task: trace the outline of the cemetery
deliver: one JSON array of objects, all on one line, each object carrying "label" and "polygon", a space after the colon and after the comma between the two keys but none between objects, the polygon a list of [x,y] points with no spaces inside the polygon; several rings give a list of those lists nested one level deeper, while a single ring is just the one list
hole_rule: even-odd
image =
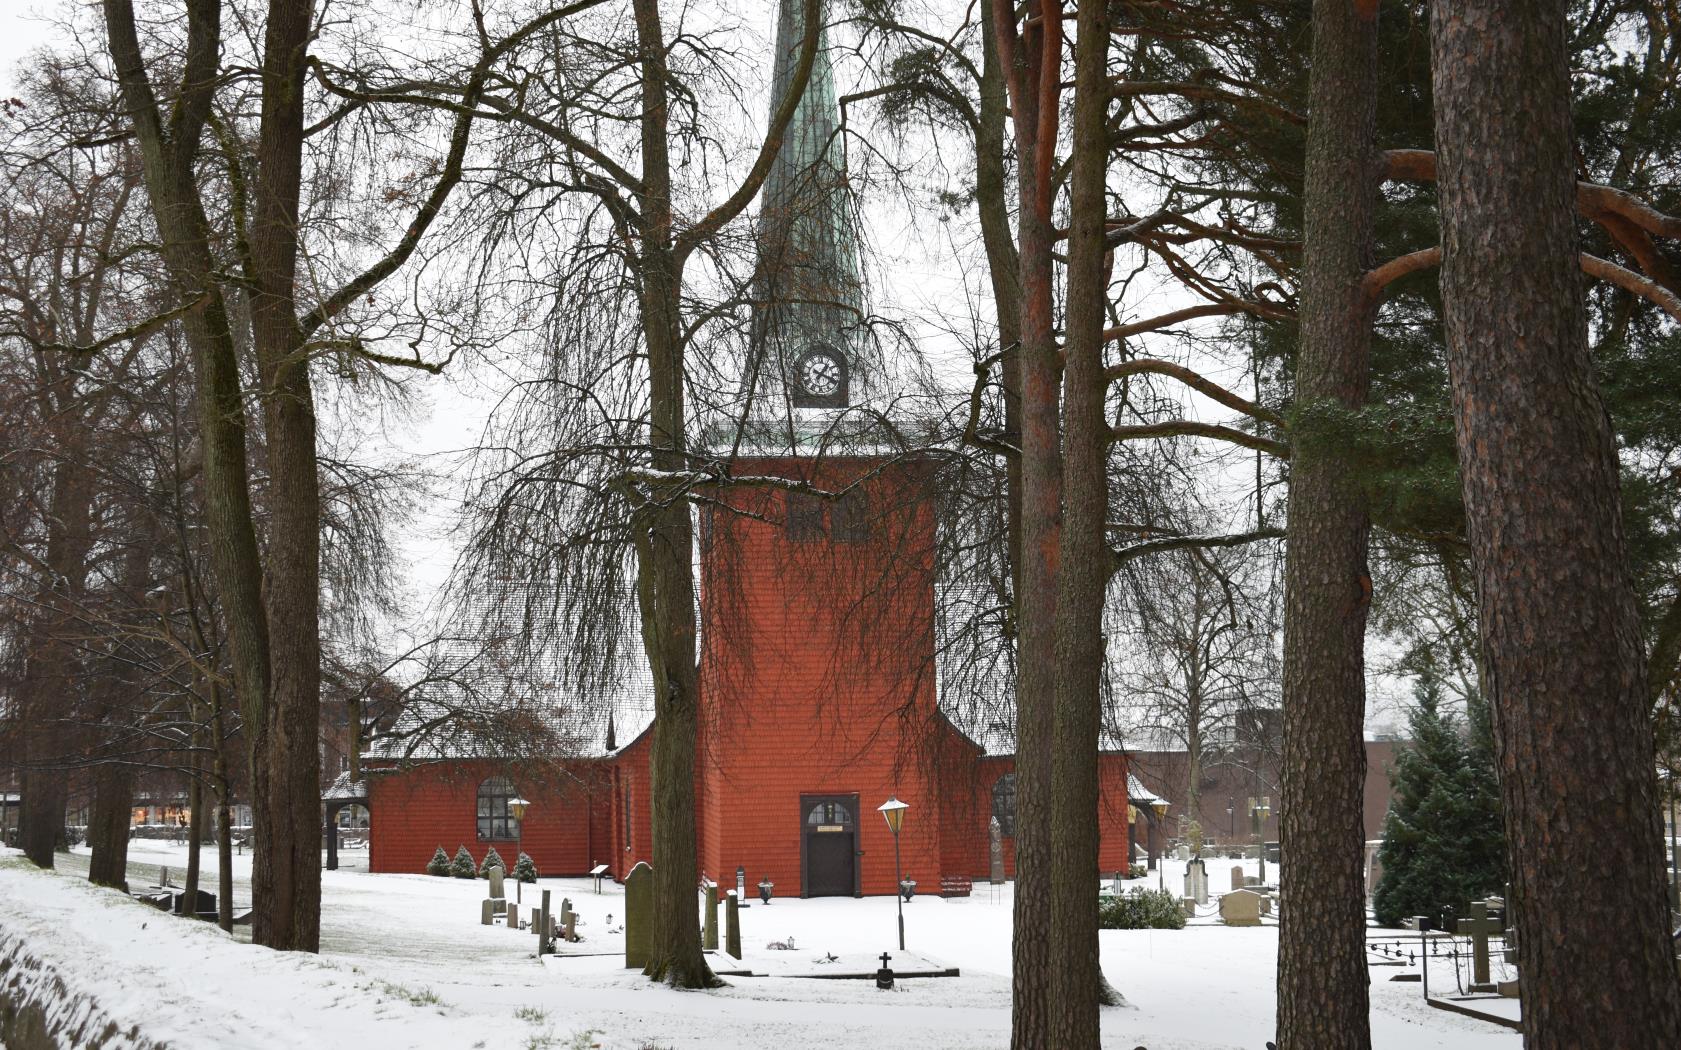
[{"label": "cemetery", "polygon": [[[180,1050],[224,1048],[231,1030],[252,1050],[313,1045],[442,1048],[485,1046],[601,1047],[605,1050],[731,1046],[749,1050],[784,1050],[791,1045],[872,1047],[884,1050],[986,1050],[1008,1046],[1011,886],[978,885],[968,898],[918,894],[905,908],[908,950],[898,950],[893,897],[777,899],[735,911],[740,953],[732,956],[727,887],[708,957],[730,985],[706,997],[649,986],[627,962],[637,952],[631,886],[582,878],[542,878],[485,925],[480,910],[497,889],[491,881],[366,872],[359,857],[324,875],[322,951],[312,958],[267,952],[208,924],[169,917],[75,878],[74,855],[58,874],[33,872],[8,852],[0,868],[0,951],[34,959],[73,992],[66,1014],[98,1019]],[[1210,900],[1179,930],[1107,930],[1102,933],[1103,971],[1128,1002],[1103,1014],[1105,1045],[1171,1050],[1262,1047],[1271,1022],[1277,915],[1261,914],[1254,924],[1226,922],[1227,867],[1208,874]],[[1372,929],[1372,1032],[1378,1050],[1516,1050],[1520,1037],[1500,1024],[1426,1007],[1418,983],[1390,980],[1418,968],[1385,952],[1417,952],[1416,933]],[[183,848],[149,841],[131,853],[131,881],[137,886],[165,864],[178,882]],[[1427,971],[1433,994],[1456,993],[1454,964],[1442,950]],[[1182,884],[1187,866],[1171,857],[1145,879],[1123,880],[1119,888],[1154,888],[1158,878]],[[542,897],[551,909],[549,952],[537,957]],[[0,981],[14,991],[30,978],[15,965]],[[890,991],[876,987],[884,952],[894,977]],[[697,922],[713,929],[705,893],[697,896]],[[247,885],[248,857],[238,864],[236,885]],[[1504,972],[1497,947],[1489,959],[1495,978]],[[1469,986],[1473,962],[1457,964]]]}]

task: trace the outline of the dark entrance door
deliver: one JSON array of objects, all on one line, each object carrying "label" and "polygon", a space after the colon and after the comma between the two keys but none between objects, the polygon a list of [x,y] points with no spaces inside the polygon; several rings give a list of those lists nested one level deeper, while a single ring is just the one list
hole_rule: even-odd
[{"label": "dark entrance door", "polygon": [[803,896],[854,896],[857,892],[856,819],[857,795],[844,796],[802,796],[803,857],[804,861]]}]

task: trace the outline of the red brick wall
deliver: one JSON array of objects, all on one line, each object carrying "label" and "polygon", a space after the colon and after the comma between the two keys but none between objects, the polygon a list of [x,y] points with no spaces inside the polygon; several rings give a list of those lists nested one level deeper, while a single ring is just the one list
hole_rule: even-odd
[{"label": "red brick wall", "polygon": [[[513,767],[494,761],[425,762],[403,771],[370,769],[368,778],[371,814],[369,867],[374,872],[419,872],[440,845],[451,858],[462,844],[480,862],[492,845],[511,867],[521,846],[544,875],[584,875],[594,864],[609,859],[611,843],[596,837],[609,804],[610,785],[601,763],[578,762],[563,770]],[[512,840],[481,841],[477,834],[477,789],[482,780],[497,776],[509,776],[522,796],[531,801],[519,844]]]},{"label": "red brick wall", "polygon": [[701,860],[707,875],[732,884],[737,865],[746,866],[750,884],[768,875],[782,895],[799,895],[802,885],[803,795],[855,795],[861,889],[870,894],[894,892],[894,842],[877,808],[892,794],[910,805],[900,843],[904,874],[925,889],[936,888],[943,868],[940,769],[946,726],[934,710],[933,515],[915,467],[860,460],[835,461],[816,469],[810,461],[767,460],[742,464],[742,472],[803,478],[833,492],[859,479],[867,501],[864,537],[857,543],[835,539],[834,503],[823,503],[828,533],[800,542],[785,527],[788,499],[776,489],[732,490],[722,496],[737,513],[714,511],[702,530],[702,693],[707,716],[701,752],[702,795],[711,816],[703,828]]}]

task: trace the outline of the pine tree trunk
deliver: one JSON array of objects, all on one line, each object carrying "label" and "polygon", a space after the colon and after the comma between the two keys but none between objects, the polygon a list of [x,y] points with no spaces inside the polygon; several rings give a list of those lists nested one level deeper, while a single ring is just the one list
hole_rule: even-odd
[{"label": "pine tree trunk", "polygon": [[134,787],[133,768],[122,762],[105,762],[94,767],[94,799],[86,838],[91,851],[88,879],[93,884],[113,887],[127,891],[126,873]]},{"label": "pine tree trunk", "polygon": [[[1029,0],[1024,29],[1019,33],[1011,0],[994,0],[994,20],[1000,55],[1009,84],[1018,166],[1018,247],[1021,297],[1019,367],[1021,434],[1021,491],[1016,694],[1016,828],[1012,959],[1012,1050],[1049,1050],[1056,1016],[1051,973],[1057,963],[1045,927],[1053,899],[1051,856],[1052,776],[1056,693],[1055,642],[1057,561],[1061,529],[1060,366],[1052,306],[1051,174],[1057,137],[1056,58],[1061,55],[1060,8]],[[1047,19],[1057,27],[1047,34]]]},{"label": "pine tree trunk", "polygon": [[1479,617],[1509,836],[1526,1047],[1672,1048],[1681,1045],[1681,992],[1668,933],[1660,822],[1642,641],[1621,525],[1617,452],[1590,361],[1577,229],[1565,1],[1522,5],[1466,0],[1432,8],[1432,48],[1443,260],[1441,276],[1462,484],[1478,588]]},{"label": "pine tree trunk", "polygon": [[[1366,560],[1368,523],[1364,501],[1332,441],[1318,439],[1304,422],[1293,445],[1290,478],[1283,665],[1284,745],[1280,815],[1283,855],[1276,1042],[1280,1050],[1362,1050],[1370,1046],[1368,979],[1364,949],[1363,820],[1364,633],[1371,589]],[[1295,397],[1297,418],[1308,422],[1322,409],[1353,411],[1363,406],[1368,386],[1370,315],[1360,283],[1371,262],[1377,181],[1373,71],[1377,65],[1375,2],[1315,0],[1304,209],[1304,242]]]},{"label": "pine tree trunk", "polygon": [[1053,890],[1048,937],[1060,962],[1053,967],[1051,1046],[1098,1047],[1100,993],[1103,987],[1095,906],[1098,859],[1098,752],[1101,709],[1099,693],[1104,656],[1102,625],[1106,585],[1111,577],[1106,539],[1108,426],[1105,412],[1104,329],[1107,302],[1106,209],[1108,7],[1103,3],[1080,4],[1076,44],[1064,387],[1063,525],[1057,571],[1056,640],[1057,689],[1053,747],[1051,849]]},{"label": "pine tree trunk", "polygon": [[[191,774],[192,779],[189,784],[189,823],[187,864],[183,890],[189,902],[196,902],[201,873],[201,846],[204,828],[204,791],[197,767],[198,763],[195,757]],[[195,903],[188,906],[197,908]]]}]

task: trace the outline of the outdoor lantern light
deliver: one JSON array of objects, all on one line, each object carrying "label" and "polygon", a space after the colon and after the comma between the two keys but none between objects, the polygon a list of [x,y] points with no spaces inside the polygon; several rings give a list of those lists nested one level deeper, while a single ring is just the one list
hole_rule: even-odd
[{"label": "outdoor lantern light", "polygon": [[[509,801],[508,806],[511,815],[516,823],[516,867],[519,857],[523,852],[522,846],[523,836],[523,821],[527,810],[531,803],[522,797],[515,797]],[[516,889],[516,903],[522,903],[522,884],[519,878],[515,875]]]},{"label": "outdoor lantern light", "polygon": [[762,902],[768,905],[771,900],[774,887],[774,883],[766,877],[760,880],[757,885]]},{"label": "outdoor lantern light", "polygon": [[[900,854],[899,838],[903,823],[904,815],[909,806],[893,795],[877,809],[883,815],[894,837],[896,877],[902,888],[905,881],[903,875]],[[903,903],[908,899],[908,895],[901,893],[897,901],[899,937],[899,946],[901,951],[905,950]]]}]

